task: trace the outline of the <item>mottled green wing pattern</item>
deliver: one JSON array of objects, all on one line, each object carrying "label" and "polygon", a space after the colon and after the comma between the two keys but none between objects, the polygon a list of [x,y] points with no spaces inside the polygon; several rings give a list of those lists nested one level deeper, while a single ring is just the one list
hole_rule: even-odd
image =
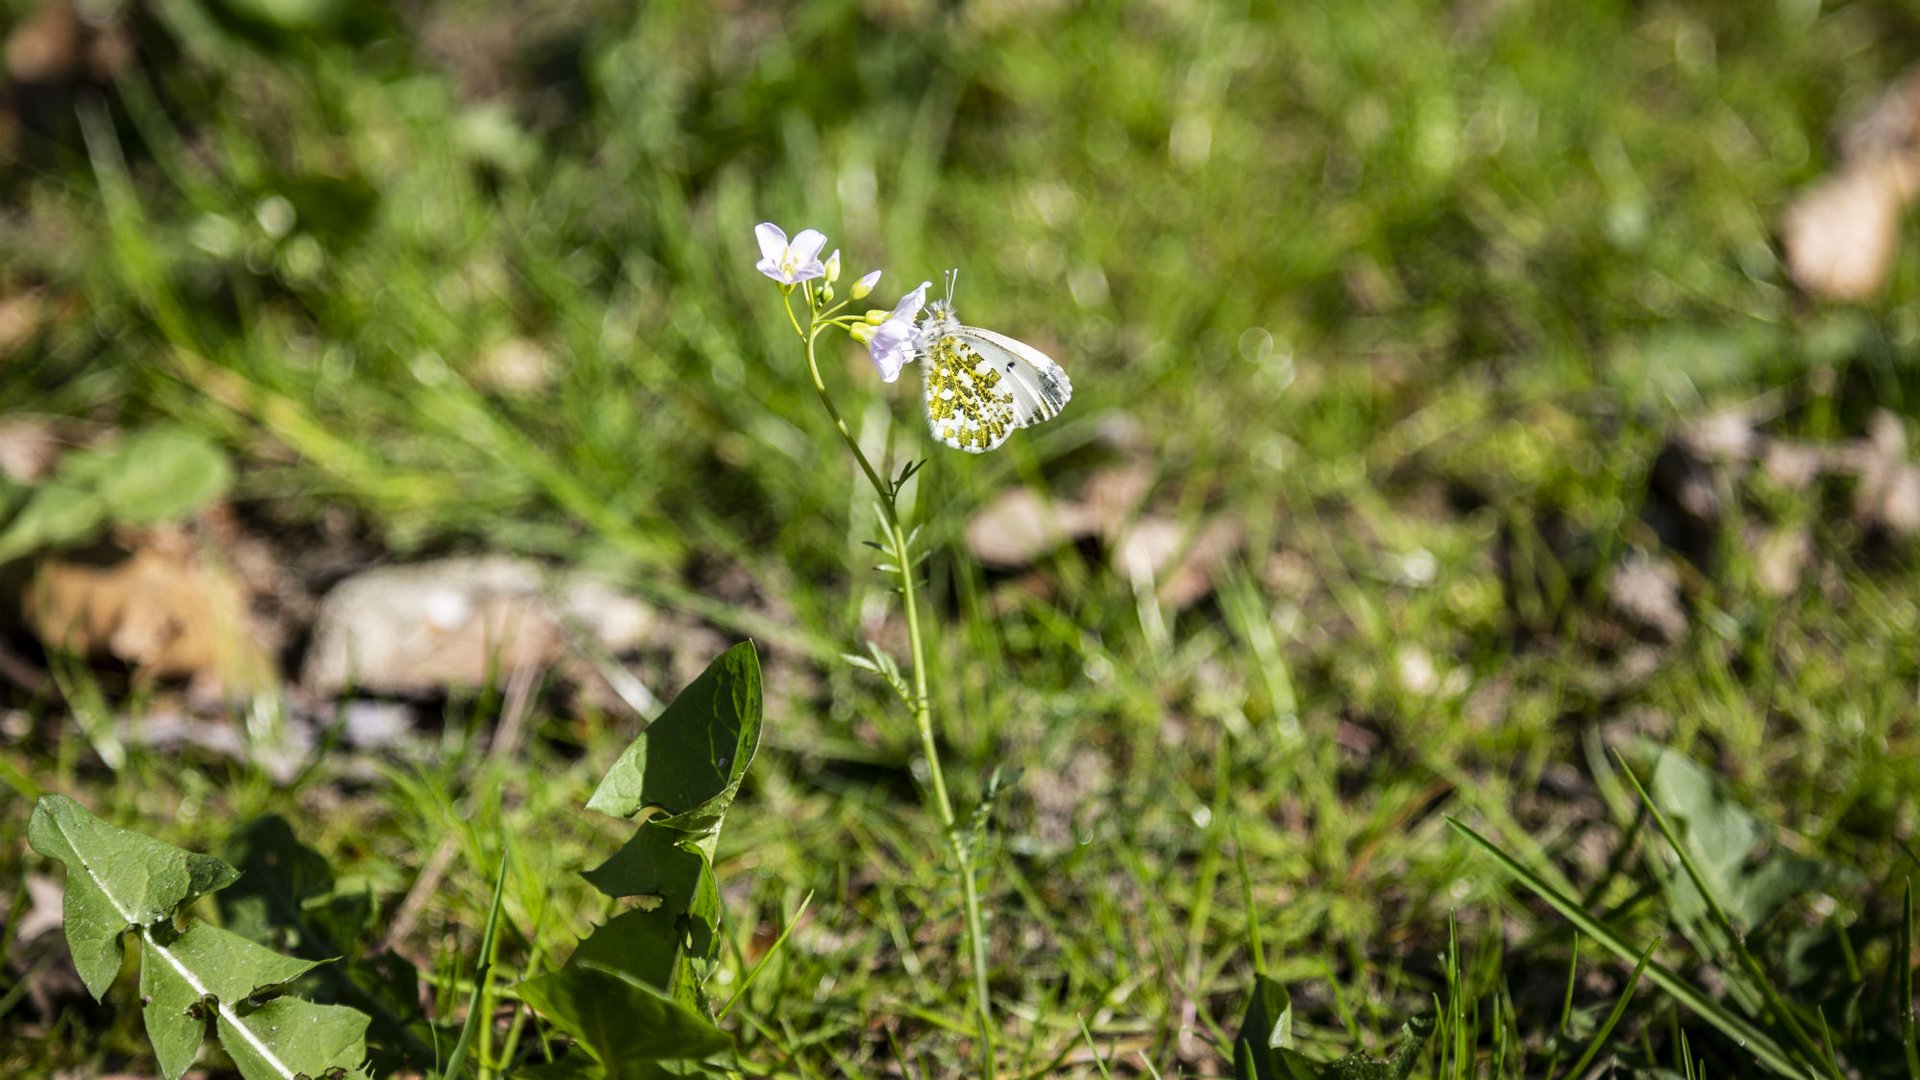
[{"label": "mottled green wing pattern", "polygon": [[1007,373],[994,368],[976,348],[956,334],[943,334],[925,345],[924,386],[928,418],[933,435],[948,446],[975,454],[998,447],[1018,425],[1013,387]]}]

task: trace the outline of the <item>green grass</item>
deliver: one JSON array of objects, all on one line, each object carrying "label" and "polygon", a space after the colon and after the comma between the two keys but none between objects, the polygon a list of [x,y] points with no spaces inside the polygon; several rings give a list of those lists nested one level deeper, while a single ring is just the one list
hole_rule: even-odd
[{"label": "green grass", "polygon": [[[272,31],[212,1],[128,8],[142,58],[104,85],[16,95],[22,127],[0,179],[0,298],[39,288],[52,315],[0,368],[0,406],[132,426],[165,418],[215,435],[241,464],[235,499],[248,521],[293,545],[338,513],[396,558],[486,548],[587,566],[768,651],[767,743],[729,820],[718,867],[738,958],[713,987],[723,1000],[811,895],[806,916],[728,1015],[747,1059],[773,1075],[965,1075],[974,1057],[958,893],[914,784],[915,733],[881,684],[833,659],[890,634],[885,577],[866,571],[873,510],[819,410],[783,316],[751,264],[754,221],[825,229],[854,273],[885,266],[879,300],[959,265],[961,311],[1060,357],[1076,389],[1066,415],[976,459],[926,440],[905,387],[883,387],[859,353],[825,357],[844,412],[896,464],[931,453],[912,498],[925,532],[947,777],[968,807],[996,765],[1026,770],[999,808],[985,867],[1003,1067],[1024,1074],[1221,1075],[1252,983],[1254,926],[1309,1056],[1389,1055],[1408,1016],[1440,1010],[1420,1072],[1537,1076],[1580,1059],[1604,1021],[1608,1059],[1730,1076],[1759,1066],[1655,977],[1738,971],[1674,930],[1671,858],[1609,753],[1641,772],[1656,745],[1700,761],[1792,851],[1830,868],[1754,941],[1773,981],[1871,1075],[1905,1075],[1891,979],[1915,820],[1920,589],[1910,545],[1868,535],[1838,481],[1789,492],[1756,475],[1732,486],[1732,512],[1675,552],[1648,523],[1658,451],[1685,420],[1767,395],[1773,433],[1855,439],[1875,406],[1920,419],[1920,259],[1905,251],[1883,299],[1836,310],[1792,292],[1771,235],[1785,200],[1831,165],[1831,133],[1897,75],[1920,21],[1894,3],[1497,4],[1047,6],[820,3],[802,8],[576,4],[394,13],[341,0],[310,31]],[[579,809],[633,725],[543,705],[517,759],[486,759],[499,696],[455,700],[416,753],[330,755],[292,785],[215,757],[131,747],[115,773],[88,742],[126,702],[67,675],[68,696],[12,697],[33,730],[1,744],[0,836],[22,836],[33,791],[66,791],[117,823],[211,851],[244,819],[275,812],[392,912],[443,835],[458,838],[451,870],[405,944],[458,1016],[493,895],[485,854],[513,838],[494,985],[562,959],[605,907],[574,873],[611,853],[622,830]],[[972,511],[1013,484],[1069,492],[1096,466],[1135,455],[1155,471],[1150,506],[1187,525],[1225,514],[1248,534],[1213,599],[1172,612],[1080,549],[1047,555],[1038,591],[972,564],[960,536]],[[101,1009],[0,1009],[0,1070],[141,1069],[149,1059],[127,984]],[[1681,566],[1690,629],[1643,671],[1605,582],[1634,551]],[[1454,816],[1622,938],[1624,957],[1583,942],[1563,1018],[1574,929],[1445,822]],[[1767,594],[1745,527],[1803,526],[1815,550],[1799,591]],[[556,374],[533,394],[489,384],[483,357],[516,337],[540,343]],[[1858,978],[1786,957],[1825,955],[1839,933],[1860,953]],[[45,868],[9,841],[0,883]],[[1639,949],[1670,932],[1616,1018]]]}]

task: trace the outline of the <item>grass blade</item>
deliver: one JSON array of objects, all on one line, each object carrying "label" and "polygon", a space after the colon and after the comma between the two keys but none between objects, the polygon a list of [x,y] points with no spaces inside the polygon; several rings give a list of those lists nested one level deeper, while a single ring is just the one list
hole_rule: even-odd
[{"label": "grass blade", "polygon": [[450,1055],[443,1076],[450,1078],[459,1076],[472,1040],[483,1018],[490,1012],[489,997],[493,960],[503,905],[504,889],[510,862],[510,852],[503,842],[499,869],[497,873],[474,980],[474,991],[460,1036]]},{"label": "grass blade", "polygon": [[735,1005],[741,1000],[760,972],[773,957],[778,954],[792,931],[804,917],[814,895],[810,891],[804,898],[793,916],[788,920],[777,938],[743,979],[741,985],[715,1015],[716,1022],[724,1019]]},{"label": "grass blade", "polygon": [[[1656,985],[1755,1056],[1762,1064],[1782,1076],[1800,1079],[1805,1071],[1770,1037],[1743,1018],[1725,1008],[1675,972],[1656,962],[1649,961],[1645,973]],[[1578,929],[1623,960],[1638,958],[1640,953],[1616,933],[1523,866],[1496,845],[1459,820],[1448,816],[1447,823],[1493,858],[1513,878],[1545,901]]]},{"label": "grass blade", "polygon": [[1597,1056],[1606,1043],[1612,1031],[1622,1017],[1659,942],[1655,940],[1643,951],[1633,970],[1623,991],[1604,1022],[1596,1032],[1588,1047],[1565,1075],[1568,1080],[1576,1080]]},{"label": "grass blade", "polygon": [[1110,1071],[1100,1053],[1083,1016],[1076,1017],[1082,1035],[1093,1057],[1094,1062],[1103,1080],[1112,1080]]}]

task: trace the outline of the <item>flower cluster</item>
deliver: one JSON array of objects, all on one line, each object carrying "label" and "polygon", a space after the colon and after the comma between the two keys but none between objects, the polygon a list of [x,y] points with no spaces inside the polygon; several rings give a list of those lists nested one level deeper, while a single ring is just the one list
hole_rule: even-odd
[{"label": "flower cluster", "polygon": [[[827,275],[827,268],[818,257],[826,242],[825,235],[814,229],[805,229],[789,242],[786,233],[772,222],[757,225],[754,231],[763,257],[755,266],[763,274],[787,287]],[[838,253],[836,249],[832,258],[834,268],[838,270]]]},{"label": "flower cluster", "polygon": [[[895,382],[904,366],[916,356],[919,347],[917,322],[930,281],[902,297],[892,310],[877,309],[860,316],[829,318],[838,307],[821,310],[834,299],[833,287],[840,277],[841,265],[838,248],[823,260],[819,256],[828,241],[824,233],[807,228],[789,240],[785,231],[769,221],[754,227],[761,256],[755,268],[789,294],[797,287],[804,289],[806,298],[815,316],[845,327],[857,341],[865,344],[884,381]],[[849,301],[863,299],[871,293],[883,273],[878,269],[859,277],[849,291]],[[819,287],[806,284],[816,280],[823,282]]]}]

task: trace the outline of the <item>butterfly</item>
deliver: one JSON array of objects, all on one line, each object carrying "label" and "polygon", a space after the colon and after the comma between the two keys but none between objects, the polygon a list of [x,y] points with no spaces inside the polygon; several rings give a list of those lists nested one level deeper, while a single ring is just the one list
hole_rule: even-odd
[{"label": "butterfly", "polygon": [[1005,335],[960,323],[954,309],[951,296],[955,273],[947,274],[948,299],[931,303],[920,327],[918,355],[922,363],[924,396],[929,424],[935,438],[953,448],[980,454],[1000,446],[1014,430],[1038,424],[1059,414],[1071,396],[1071,383],[1061,366],[1038,349]]}]

